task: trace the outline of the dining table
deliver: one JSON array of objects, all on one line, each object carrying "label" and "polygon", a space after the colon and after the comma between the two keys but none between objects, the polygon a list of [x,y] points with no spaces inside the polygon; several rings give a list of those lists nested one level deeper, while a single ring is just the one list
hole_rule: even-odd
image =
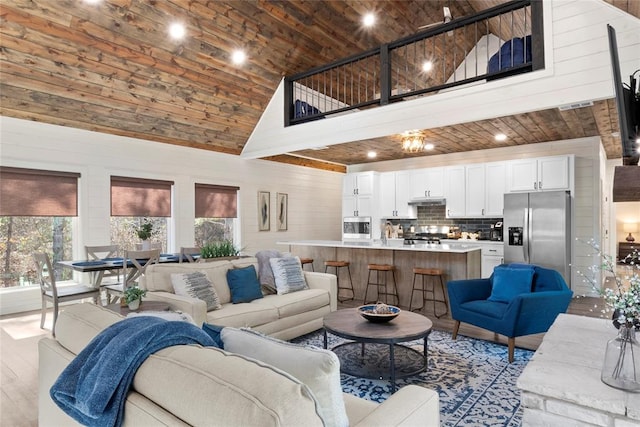
[{"label": "dining table", "polygon": [[[92,287],[100,288],[104,274],[103,272],[124,269],[124,257],[111,257],[97,260],[74,260],[58,261],[56,264],[64,268],[68,268],[81,273],[97,273],[92,275]],[[165,254],[160,254],[159,263],[176,263],[180,262],[180,254],[163,253]],[[136,265],[129,259],[127,259],[127,269],[134,269]],[[188,262],[185,255],[182,262]],[[194,256],[195,260],[200,256]]]}]

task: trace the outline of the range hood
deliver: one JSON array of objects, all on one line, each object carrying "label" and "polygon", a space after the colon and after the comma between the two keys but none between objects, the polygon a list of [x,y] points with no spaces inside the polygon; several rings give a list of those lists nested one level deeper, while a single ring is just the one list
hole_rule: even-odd
[{"label": "range hood", "polygon": [[616,166],[614,171],[613,188],[612,194],[613,202],[627,202],[640,201],[640,166]]},{"label": "range hood", "polygon": [[432,198],[422,198],[418,199],[413,199],[408,202],[409,205],[414,206],[433,206],[446,205],[446,199],[444,198],[440,198],[436,199]]}]

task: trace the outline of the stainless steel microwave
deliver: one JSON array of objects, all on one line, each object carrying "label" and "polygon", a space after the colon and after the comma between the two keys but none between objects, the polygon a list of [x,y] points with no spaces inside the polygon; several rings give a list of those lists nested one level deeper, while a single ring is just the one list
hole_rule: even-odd
[{"label": "stainless steel microwave", "polygon": [[343,241],[354,241],[371,240],[372,236],[372,221],[371,217],[344,217],[343,222],[343,230],[342,237]]}]

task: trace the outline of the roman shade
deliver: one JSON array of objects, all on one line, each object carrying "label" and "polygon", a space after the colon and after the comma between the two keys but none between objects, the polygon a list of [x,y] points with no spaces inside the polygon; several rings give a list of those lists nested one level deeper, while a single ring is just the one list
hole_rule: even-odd
[{"label": "roman shade", "polygon": [[173,181],[154,180],[128,177],[111,176],[111,216],[126,216],[171,217],[171,190],[173,185]]},{"label": "roman shade", "polygon": [[195,183],[195,218],[237,218],[237,192],[240,187],[201,184]]},{"label": "roman shade", "polygon": [[5,167],[0,167],[0,216],[78,216],[77,201],[77,195],[78,179],[81,175],[77,173]]}]

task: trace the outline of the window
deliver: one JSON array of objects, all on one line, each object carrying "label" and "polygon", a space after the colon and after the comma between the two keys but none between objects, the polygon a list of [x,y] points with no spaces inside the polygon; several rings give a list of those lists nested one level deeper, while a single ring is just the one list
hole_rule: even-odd
[{"label": "window", "polygon": [[[32,254],[38,251],[47,252],[53,263],[72,257],[72,233],[73,217],[77,217],[77,187],[80,174],[76,173],[0,167],[0,287],[6,287],[37,285],[35,267]],[[66,280],[71,278],[72,274],[71,270],[55,267],[56,280]]]},{"label": "window", "polygon": [[234,241],[235,230],[235,226],[237,215],[237,195],[238,187],[210,185],[195,183],[195,245],[200,246],[215,242],[226,240]]},{"label": "window", "polygon": [[166,252],[168,245],[167,236],[168,220],[171,216],[171,193],[173,182],[168,181],[112,176],[111,181],[111,243],[119,245],[122,250],[132,250],[141,249],[141,240],[135,231],[145,222],[152,223],[151,247],[156,247]]}]

